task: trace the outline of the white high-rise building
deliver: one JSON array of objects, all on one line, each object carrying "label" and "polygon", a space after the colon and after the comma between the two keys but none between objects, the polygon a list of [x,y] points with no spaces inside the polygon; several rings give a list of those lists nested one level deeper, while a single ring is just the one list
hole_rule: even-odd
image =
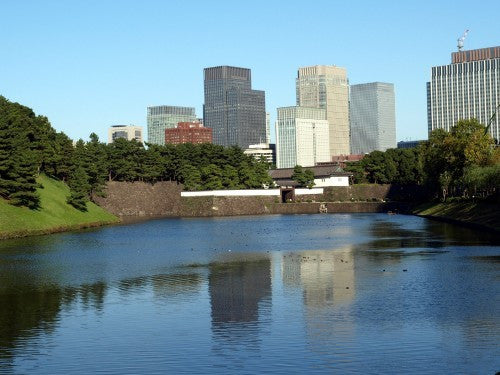
[{"label": "white high-rise building", "polygon": [[351,154],[362,154],[369,153],[376,150],[385,151],[390,148],[396,148],[396,133],[395,104],[394,85],[390,83],[373,82],[369,83],[354,85],[350,85],[350,118],[351,140]]},{"label": "white high-rise building", "polygon": [[329,135],[329,124],[326,118],[326,112],[324,109],[294,106],[290,107],[277,108],[278,115],[276,123],[277,168],[289,168],[299,165],[304,167],[316,165],[319,162],[326,162],[330,161]]},{"label": "white high-rise building", "polygon": [[326,117],[329,123],[329,144],[331,156],[346,155],[350,155],[349,124],[349,85],[347,77],[347,71],[343,67],[318,65],[299,68],[296,83],[296,88],[297,106],[319,108],[326,110]]},{"label": "white high-rise building", "polygon": [[[431,80],[427,84],[428,124],[428,133],[439,128],[449,131],[459,120],[464,119],[476,118],[480,123],[487,125],[491,117],[500,103],[500,46],[473,50],[461,51],[452,53],[452,63],[448,65],[431,67]],[[500,114],[498,114],[490,126],[490,133],[495,139],[499,140]]]}]

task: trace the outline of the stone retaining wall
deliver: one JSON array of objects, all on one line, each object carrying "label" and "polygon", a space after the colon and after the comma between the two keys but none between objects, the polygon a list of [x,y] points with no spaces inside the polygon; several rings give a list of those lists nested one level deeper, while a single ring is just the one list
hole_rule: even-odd
[{"label": "stone retaining wall", "polygon": [[[338,187],[326,188],[323,195],[300,196],[301,202],[281,204],[279,197],[265,196],[216,196],[180,197],[183,186],[174,182],[159,182],[155,184],[149,184],[141,182],[108,182],[106,192],[106,197],[94,197],[95,202],[110,212],[118,216],[166,216],[189,217],[201,217],[247,215],[320,213],[321,202],[326,202],[323,207],[330,213],[403,211],[409,205],[395,202],[381,202],[394,194],[395,187],[390,185],[358,185],[347,187]],[[377,202],[366,202],[371,199]]]},{"label": "stone retaining wall", "polygon": [[180,194],[183,189],[183,185],[172,182],[160,182],[152,184],[141,182],[116,182],[112,181],[107,183],[107,187],[105,191],[105,197],[94,196],[93,199],[98,205],[110,212],[118,216],[177,216],[181,204]]}]

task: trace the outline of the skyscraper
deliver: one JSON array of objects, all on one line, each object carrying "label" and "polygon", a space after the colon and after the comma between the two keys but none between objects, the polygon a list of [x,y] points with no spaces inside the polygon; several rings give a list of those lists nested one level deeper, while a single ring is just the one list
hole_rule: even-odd
[{"label": "skyscraper", "polygon": [[313,166],[320,162],[326,162],[330,161],[329,143],[329,124],[326,118],[326,113],[324,109],[301,107],[283,107],[277,109],[278,113],[276,124],[277,168],[290,168],[296,165],[307,166]]},{"label": "skyscraper", "polygon": [[153,144],[164,145],[165,143],[165,129],[175,128],[179,122],[191,122],[196,121],[195,108],[189,107],[165,106],[155,106],[153,107],[148,107],[147,112],[148,142]]},{"label": "skyscraper", "polygon": [[[452,53],[452,63],[448,65],[431,67],[431,80],[427,84],[428,129],[429,133],[434,130],[440,128],[448,131],[461,119],[475,118],[481,123],[486,125],[500,103],[500,46],[487,48],[455,52]],[[490,134],[498,141],[500,134],[500,113],[490,126]]]},{"label": "skyscraper", "polygon": [[296,83],[297,106],[320,108],[326,110],[326,116],[329,123],[329,137],[330,156],[350,154],[349,129],[349,102],[348,104],[349,89],[346,69],[341,67],[318,65],[315,66],[299,68]]},{"label": "skyscraper", "polygon": [[264,91],[252,90],[251,85],[251,73],[250,69],[226,66],[219,66],[204,69],[204,95],[205,99],[204,110],[204,125],[213,129],[213,138],[214,144],[226,146],[237,145],[246,150],[249,145],[264,142],[266,138],[266,126],[265,95]]},{"label": "skyscraper", "polygon": [[395,100],[394,89],[394,85],[390,83],[373,82],[364,84],[350,85],[350,119],[351,141],[351,154],[362,154],[369,153],[375,150],[384,151],[390,148],[396,148]]}]

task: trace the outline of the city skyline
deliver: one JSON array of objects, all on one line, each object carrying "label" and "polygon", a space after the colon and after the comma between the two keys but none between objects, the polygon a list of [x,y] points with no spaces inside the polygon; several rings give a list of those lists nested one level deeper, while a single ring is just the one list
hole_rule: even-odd
[{"label": "city skyline", "polygon": [[[327,13],[345,15],[336,19],[335,27],[326,27],[314,13],[304,14],[299,2],[290,1],[286,6],[256,1],[250,8],[238,3],[229,9],[226,2],[211,4],[196,1],[140,4],[133,1],[124,1],[119,8],[94,0],[84,4],[72,3],[26,1],[4,3],[1,9],[8,15],[0,27],[4,58],[0,62],[0,94],[11,100],[29,105],[37,113],[47,116],[54,127],[75,139],[88,139],[90,132],[95,132],[105,141],[109,125],[124,123],[146,127],[146,107],[159,105],[192,106],[201,114],[203,101],[203,67],[223,65],[245,66],[254,72],[253,86],[266,92],[266,105],[274,128],[276,108],[295,103],[295,78],[298,67],[320,64],[346,67],[350,84],[378,81],[395,83],[397,140],[427,138],[426,84],[431,67],[448,64],[450,53],[456,51],[456,42],[465,29],[470,29],[463,49],[468,50],[499,45],[500,31],[494,26],[500,5],[494,1],[486,1],[479,7],[471,7],[465,1],[407,4],[357,2],[350,5],[322,1],[319,7]],[[187,29],[184,25],[186,18],[203,27]],[[166,24],[159,21],[171,13],[179,15]],[[303,28],[286,20],[299,19]],[[230,17],[219,17],[223,9]],[[210,41],[211,48],[205,48],[204,41]]]},{"label": "city skyline", "polygon": [[266,124],[265,91],[252,89],[251,70],[244,67],[224,66],[204,68],[204,94],[203,117],[204,125],[213,130],[213,143],[224,146],[231,146],[236,145],[245,150],[249,145],[259,143],[266,139]]}]

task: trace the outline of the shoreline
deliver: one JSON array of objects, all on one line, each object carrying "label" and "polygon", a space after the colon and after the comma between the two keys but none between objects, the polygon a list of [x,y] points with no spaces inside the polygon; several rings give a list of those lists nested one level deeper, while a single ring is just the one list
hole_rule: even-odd
[{"label": "shoreline", "polygon": [[438,221],[451,224],[468,228],[481,231],[495,234],[500,235],[500,229],[491,228],[491,227],[476,223],[472,222],[463,221],[445,217],[428,215],[423,215],[414,213],[413,216],[421,217],[426,219]]},{"label": "shoreline", "polygon": [[[161,215],[125,215],[117,216],[119,220],[101,221],[61,226],[51,228],[31,230],[19,230],[0,233],[0,240],[52,234],[74,231],[111,225],[126,225],[145,221],[169,218],[200,218],[223,217],[280,215],[325,214],[366,213],[393,213],[418,216],[427,219],[439,221],[500,235],[500,229],[470,220],[453,218],[436,214],[429,214],[428,211],[441,205],[448,209],[450,205],[428,203],[418,206],[413,205],[407,202],[297,202],[295,203],[276,203],[265,205],[265,212],[254,213],[250,208],[247,213],[239,211],[235,213],[224,213],[212,208],[201,215],[194,213],[175,214],[169,213]],[[326,212],[319,210],[326,207]]]},{"label": "shoreline", "polygon": [[85,229],[102,227],[104,226],[120,224],[121,222],[121,218],[117,221],[92,222],[86,223],[76,224],[65,226],[59,226],[51,228],[41,229],[34,229],[18,230],[10,232],[0,232],[0,241],[4,240],[20,238],[36,236],[48,235],[53,234],[81,230]]},{"label": "shoreline", "polygon": [[484,201],[474,202],[465,201],[461,202],[430,202],[424,203],[416,207],[412,210],[412,214],[429,219],[445,222],[491,233],[500,234],[500,211],[498,211],[498,205],[494,202]]}]

